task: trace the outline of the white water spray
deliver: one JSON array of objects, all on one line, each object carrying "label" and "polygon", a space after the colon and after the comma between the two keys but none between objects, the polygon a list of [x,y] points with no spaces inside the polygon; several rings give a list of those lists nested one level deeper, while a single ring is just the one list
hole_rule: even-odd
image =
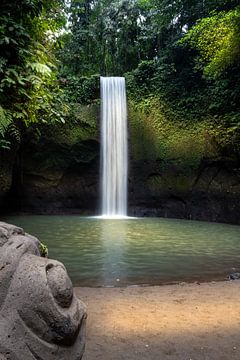
[{"label": "white water spray", "polygon": [[117,218],[127,216],[127,183],[128,161],[127,138],[127,108],[125,82],[125,78],[121,77],[100,77],[101,93],[101,123],[101,162],[102,201],[102,217],[113,217]]}]

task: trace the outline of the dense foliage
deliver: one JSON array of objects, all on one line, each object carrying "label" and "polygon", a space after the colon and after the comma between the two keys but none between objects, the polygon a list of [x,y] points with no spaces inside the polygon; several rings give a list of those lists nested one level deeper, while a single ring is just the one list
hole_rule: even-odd
[{"label": "dense foliage", "polygon": [[[200,141],[199,150],[211,143],[221,156],[230,154],[239,157],[240,123],[240,6],[238,0],[175,0],[68,0],[32,0],[8,1],[2,0],[0,7],[0,146],[8,146],[6,132],[11,130],[11,124],[60,121],[84,126],[82,119],[80,104],[88,105],[99,102],[99,75],[126,76],[130,108],[136,109],[140,118],[144,120],[149,129],[158,134],[157,129],[162,128],[158,135],[161,140],[156,140],[157,153],[168,153],[162,147],[163,139],[177,148],[180,138],[176,134],[184,133],[184,138],[192,138],[196,144]],[[204,146],[200,140],[195,141],[200,136],[208,141]],[[41,131],[49,131],[49,126],[41,127]],[[207,156],[204,150],[201,156]]]},{"label": "dense foliage", "polygon": [[137,108],[143,108],[142,116],[148,112],[149,106],[153,106],[157,110],[151,109],[151,124],[158,122],[159,106],[168,123],[175,122],[176,133],[181,128],[189,128],[189,134],[197,139],[199,132],[210,142],[218,147],[219,153],[239,157],[240,123],[240,69],[239,65],[240,47],[240,8],[238,0],[212,0],[200,1],[178,0],[173,2],[169,0],[110,0],[73,0],[69,5],[70,32],[65,36],[66,40],[64,49],[60,54],[62,76],[65,80],[66,90],[70,99],[74,102],[90,103],[98,98],[98,75],[122,75],[126,77],[129,99],[135,103]]},{"label": "dense foliage", "polygon": [[237,65],[240,59],[240,7],[230,11],[214,12],[208,17],[201,20],[193,27],[183,39],[182,43],[187,42],[199,51],[199,55],[196,60],[197,65],[201,70],[202,68],[205,75],[210,78],[218,77],[221,75],[232,66]]},{"label": "dense foliage", "polygon": [[5,136],[7,131],[19,139],[18,131],[17,127],[21,127],[22,123],[28,124],[34,122],[42,121],[61,120],[64,109],[61,100],[61,94],[57,80],[57,74],[56,61],[54,53],[55,49],[58,45],[58,32],[65,23],[64,4],[64,0],[20,0],[16,1],[12,0],[2,0],[0,4],[0,146],[9,146]]},{"label": "dense foliage", "polygon": [[[110,75],[119,75],[136,68],[141,61],[159,59],[170,56],[169,51],[183,35],[193,27],[199,19],[207,18],[215,10],[215,15],[219,14],[216,21],[221,21],[224,13],[226,18],[222,22],[217,24],[219,32],[230,23],[237,22],[236,8],[238,0],[214,0],[198,1],[181,0],[175,1],[163,0],[74,0],[70,2],[69,13],[71,33],[66,35],[67,39],[62,58],[63,67],[66,73],[84,76],[95,74]],[[204,38],[206,34],[202,34]]]}]

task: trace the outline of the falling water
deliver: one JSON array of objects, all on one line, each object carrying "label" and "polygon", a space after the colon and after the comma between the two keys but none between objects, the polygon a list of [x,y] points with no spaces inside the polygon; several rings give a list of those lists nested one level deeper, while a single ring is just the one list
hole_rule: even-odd
[{"label": "falling water", "polygon": [[127,215],[127,172],[128,168],[127,141],[127,106],[126,101],[125,78],[121,77],[101,77],[100,81],[101,89],[101,98],[102,104],[101,111],[102,131],[101,152],[102,174],[102,215],[109,217],[119,217]]}]

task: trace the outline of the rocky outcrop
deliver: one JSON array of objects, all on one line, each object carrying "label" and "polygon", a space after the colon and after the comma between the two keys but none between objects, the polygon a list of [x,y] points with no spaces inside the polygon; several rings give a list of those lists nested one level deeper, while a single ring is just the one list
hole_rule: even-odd
[{"label": "rocky outcrop", "polygon": [[77,299],[73,291],[72,284],[63,265],[57,261],[41,257],[41,244],[36,238],[25,233],[22,229],[15,226],[0,222],[0,359],[11,360],[56,360],[81,360],[84,351],[86,312],[84,304]]},{"label": "rocky outcrop", "polygon": [[43,171],[41,169],[29,170],[23,173],[23,182],[12,188],[11,192],[8,193],[4,207],[1,209],[5,212],[23,212],[41,214],[56,214],[74,213],[89,214],[96,213],[97,209],[97,201],[99,194],[98,182],[99,180],[96,170],[97,166],[89,165],[90,166],[79,165],[75,172],[69,169],[56,171],[57,170],[50,169]]},{"label": "rocky outcrop", "polygon": [[[168,122],[163,124],[171,128],[171,135],[163,134],[158,127],[152,126],[159,124],[156,117],[150,118],[145,114],[139,113],[135,110],[130,114],[129,123],[130,136],[129,145],[129,192],[128,196],[129,210],[129,215],[138,216],[155,216],[202,220],[240,224],[240,164],[236,154],[220,152],[218,147],[210,143],[206,135],[207,127],[204,132],[194,133],[191,128],[183,131],[179,125]],[[91,111],[86,108],[81,110],[83,119],[78,123],[70,123],[63,126],[55,125],[43,129],[42,135],[38,139],[33,131],[26,135],[15,163],[12,180],[10,168],[2,175],[2,191],[5,195],[5,199],[0,206],[0,212],[4,214],[11,213],[60,214],[76,213],[83,215],[95,215],[99,213],[100,197],[100,144],[98,124],[99,120],[98,111]],[[0,175],[0,199],[1,197],[1,173]],[[3,169],[0,161],[0,171]]]},{"label": "rocky outcrop", "polygon": [[163,166],[161,160],[153,161],[142,161],[133,163],[131,167],[131,175],[129,189],[129,201],[130,213],[133,215],[170,217],[187,219],[202,220],[240,224],[239,211],[240,213],[240,171],[239,164],[231,159],[223,159],[211,159],[203,161],[198,168],[190,171],[180,166]]},{"label": "rocky outcrop", "polygon": [[[212,160],[203,162],[198,168],[190,171],[183,168],[170,165],[168,167],[159,160],[154,161],[144,160],[131,162],[129,172],[129,192],[128,196],[129,214],[135,216],[157,216],[231,223],[240,224],[240,219],[238,215],[240,211],[240,172],[238,164],[230,159]],[[76,213],[86,215],[94,215],[99,213],[100,195],[99,166],[99,160],[97,159],[89,163],[79,165],[70,169],[61,169],[57,171],[51,168],[45,169],[38,168],[36,163],[31,162],[29,167],[26,160],[22,175],[23,183],[14,186],[8,195],[2,211],[6,213],[7,208],[11,211],[18,212],[49,214],[61,214]]]},{"label": "rocky outcrop", "polygon": [[31,145],[27,146],[22,150],[21,157],[21,162],[16,163],[11,190],[5,194],[5,201],[0,209],[1,213],[14,212],[25,212],[46,214],[67,213],[75,213],[89,214],[96,213],[97,209],[97,201],[99,194],[99,142],[95,140],[90,140],[86,141],[79,141],[79,144],[75,145],[76,149],[69,146],[63,149],[63,145],[56,146],[54,151],[49,152],[50,144],[41,150],[41,159],[39,155],[40,150]]}]

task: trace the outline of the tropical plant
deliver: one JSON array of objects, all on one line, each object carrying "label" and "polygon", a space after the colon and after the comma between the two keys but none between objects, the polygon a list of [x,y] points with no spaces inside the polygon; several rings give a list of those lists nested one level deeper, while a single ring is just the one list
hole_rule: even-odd
[{"label": "tropical plant", "polygon": [[3,0],[0,5],[0,97],[1,115],[0,119],[1,137],[3,138],[6,131],[6,123],[9,125],[11,121],[19,127],[22,123],[29,124],[33,122],[44,121],[59,120],[63,121],[63,116],[66,110],[61,101],[61,93],[57,79],[56,67],[57,63],[55,57],[54,52],[58,44],[58,30],[61,29],[65,21],[64,6],[64,0],[53,0],[47,1],[33,0],[7,1]]},{"label": "tropical plant", "polygon": [[238,63],[240,59],[240,6],[235,9],[228,11],[216,12],[212,12],[209,17],[199,20],[195,26],[191,29],[181,41],[181,43],[189,43],[192,47],[196,48],[200,55],[196,59],[197,67],[201,68],[207,77],[218,77],[232,66]]}]

